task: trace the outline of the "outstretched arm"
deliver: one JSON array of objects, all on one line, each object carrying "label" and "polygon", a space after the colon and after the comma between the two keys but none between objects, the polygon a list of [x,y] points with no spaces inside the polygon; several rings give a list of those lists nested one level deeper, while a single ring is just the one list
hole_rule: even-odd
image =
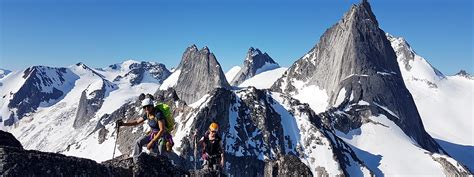
[{"label": "outstretched arm", "polygon": [[133,126],[141,124],[143,121],[144,123],[144,119],[142,118],[137,118],[139,119],[135,119],[127,122],[121,123],[123,124],[119,126]]}]

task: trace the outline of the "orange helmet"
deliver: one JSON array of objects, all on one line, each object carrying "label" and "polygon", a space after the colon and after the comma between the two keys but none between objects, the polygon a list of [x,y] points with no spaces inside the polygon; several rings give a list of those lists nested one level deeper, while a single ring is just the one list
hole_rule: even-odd
[{"label": "orange helmet", "polygon": [[209,127],[210,130],[213,131],[218,131],[218,127],[219,128],[217,123],[211,123]]}]

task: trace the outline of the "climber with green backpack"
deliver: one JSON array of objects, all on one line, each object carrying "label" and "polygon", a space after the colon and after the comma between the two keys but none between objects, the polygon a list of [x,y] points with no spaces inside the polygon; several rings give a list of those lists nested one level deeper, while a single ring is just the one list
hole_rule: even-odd
[{"label": "climber with green backpack", "polygon": [[146,120],[148,120],[148,124],[151,129],[151,131],[137,140],[134,146],[134,150],[133,155],[135,157],[139,155],[142,151],[142,147],[146,145],[148,150],[153,151],[156,147],[158,151],[157,153],[161,155],[167,151],[171,151],[174,144],[172,139],[171,132],[174,127],[174,122],[170,108],[167,104],[161,103],[154,105],[153,96],[148,96],[148,98],[144,98],[141,103],[141,107],[142,107],[144,111],[144,115],[137,119],[126,122],[121,121],[117,121],[117,126],[134,126],[138,125],[142,123]]}]

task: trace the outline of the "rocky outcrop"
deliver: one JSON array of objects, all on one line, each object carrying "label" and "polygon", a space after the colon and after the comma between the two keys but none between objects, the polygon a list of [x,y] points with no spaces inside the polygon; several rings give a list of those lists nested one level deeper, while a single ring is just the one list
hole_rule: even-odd
[{"label": "rocky outcrop", "polygon": [[252,47],[248,50],[246,58],[243,65],[240,70],[232,80],[231,79],[230,85],[235,86],[237,86],[246,80],[262,72],[274,69],[280,67],[266,52],[262,53],[259,49],[255,49]]},{"label": "rocky outcrop", "polygon": [[149,155],[145,153],[141,153],[134,161],[133,158],[127,157],[126,155],[118,157],[108,161],[102,162],[102,164],[109,166],[117,167],[128,170],[129,176],[139,177],[152,176],[164,176],[162,175],[171,176],[189,176],[189,172],[175,166],[171,162],[166,156],[155,156]]},{"label": "rocky outcrop", "polygon": [[19,141],[10,133],[0,130],[0,146],[5,147],[5,146],[12,147],[20,149],[23,149],[23,147]]},{"label": "rocky outcrop", "polygon": [[435,154],[436,155],[431,154],[433,160],[437,162],[442,166],[444,174],[447,176],[451,177],[464,176],[471,176],[473,175],[471,171],[465,166],[457,162],[453,159],[449,157],[443,155]]},{"label": "rocky outcrop", "polygon": [[17,143],[6,145],[3,142],[19,142],[9,133],[0,131],[0,137],[2,137],[2,144],[0,146],[0,176],[10,177],[23,176],[128,176],[125,169],[109,166],[99,164],[92,160],[67,156],[60,154],[43,152],[31,150],[25,150]]},{"label": "rocky outcrop", "polygon": [[[407,135],[411,137],[423,148],[433,152],[442,152],[441,148],[425,130],[413,99],[405,85],[397,62],[397,58],[393,49],[384,32],[380,28],[368,2],[364,0],[359,4],[353,5],[339,22],[327,30],[322,36],[319,43],[304,56],[296,62],[288,69],[287,73],[272,86],[272,90],[295,95],[302,88],[296,88],[303,83],[303,87],[313,85],[325,90],[329,98],[328,103],[330,107],[337,107],[341,104],[350,105],[362,100],[369,103],[371,112],[366,112],[365,116],[384,114],[398,125]],[[356,111],[354,118],[345,120],[353,125],[360,121],[360,114]],[[392,113],[386,113],[388,109]]]},{"label": "rocky outcrop", "polygon": [[144,153],[140,154],[135,162],[130,158],[123,156],[104,162],[101,164],[89,159],[80,158],[54,153],[50,153],[31,150],[25,150],[14,143],[10,145],[6,146],[2,142],[13,142],[18,141],[10,134],[0,130],[0,137],[5,138],[1,140],[0,149],[0,176],[8,177],[25,176],[84,176],[86,177],[91,176],[129,177],[134,176],[138,177],[153,176],[160,176],[165,174],[168,176],[182,176],[189,175],[189,173],[171,164],[167,157],[160,156],[156,157]]},{"label": "rocky outcrop", "polygon": [[230,86],[226,79],[225,75],[219,63],[213,53],[206,47],[198,51],[197,46],[193,45],[187,48],[183,55],[181,62],[177,68],[180,72],[180,74],[176,85],[174,88],[180,99],[184,101],[188,104],[195,102],[207,93],[215,88],[230,88]]},{"label": "rocky outcrop", "polygon": [[63,154],[49,153],[31,150],[23,150],[18,148],[8,147],[0,147],[0,150],[1,176],[9,177],[24,176],[130,176],[126,169],[103,165],[99,164],[92,160],[62,155]]},{"label": "rocky outcrop", "polygon": [[310,169],[303,163],[302,163],[300,159],[295,156],[290,155],[281,156],[278,160],[266,162],[265,167],[265,175],[263,175],[267,177],[284,176],[313,176],[313,175]]}]

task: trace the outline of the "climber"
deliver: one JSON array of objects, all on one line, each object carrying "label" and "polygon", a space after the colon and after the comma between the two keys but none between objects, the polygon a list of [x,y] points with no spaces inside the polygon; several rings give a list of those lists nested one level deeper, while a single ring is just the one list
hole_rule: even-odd
[{"label": "climber", "polygon": [[206,168],[212,168],[219,163],[221,167],[224,167],[224,150],[222,144],[221,138],[218,134],[218,124],[214,122],[210,124],[210,125],[204,136],[199,140],[199,143],[202,144],[202,158],[204,162],[203,166]]},{"label": "climber", "polygon": [[138,125],[142,123],[146,120],[148,120],[148,124],[151,129],[151,131],[137,140],[134,147],[133,156],[135,157],[139,155],[142,151],[142,147],[146,145],[148,150],[153,151],[156,147],[160,156],[163,152],[164,154],[163,147],[159,142],[165,142],[165,137],[170,135],[166,131],[166,124],[165,117],[162,112],[158,109],[154,107],[153,100],[149,97],[142,99],[141,107],[142,107],[144,111],[143,117],[133,120],[126,122],[120,120],[116,122],[118,126],[134,126]]}]

